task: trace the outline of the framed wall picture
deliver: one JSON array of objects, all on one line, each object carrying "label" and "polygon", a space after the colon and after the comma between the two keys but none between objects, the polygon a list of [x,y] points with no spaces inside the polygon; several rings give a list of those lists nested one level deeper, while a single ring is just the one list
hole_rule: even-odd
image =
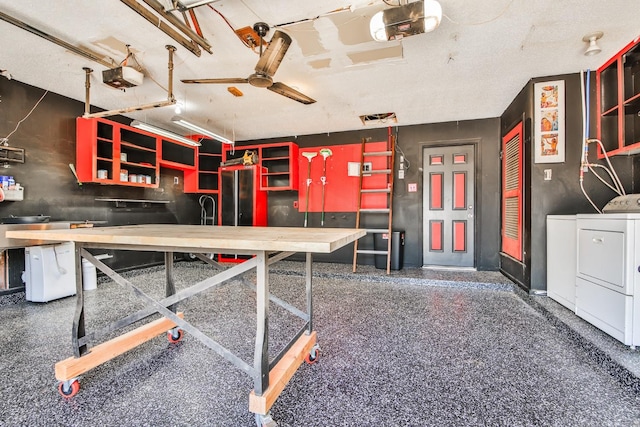
[{"label": "framed wall picture", "polygon": [[565,161],[565,89],[563,80],[535,83],[534,88],[534,163],[561,163]]}]

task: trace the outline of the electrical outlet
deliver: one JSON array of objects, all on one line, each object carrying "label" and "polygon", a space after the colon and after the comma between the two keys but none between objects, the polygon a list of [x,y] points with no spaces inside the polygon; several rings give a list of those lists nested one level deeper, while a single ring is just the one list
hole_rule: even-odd
[{"label": "electrical outlet", "polygon": [[174,177],[174,185],[178,185],[179,183],[179,177]]}]

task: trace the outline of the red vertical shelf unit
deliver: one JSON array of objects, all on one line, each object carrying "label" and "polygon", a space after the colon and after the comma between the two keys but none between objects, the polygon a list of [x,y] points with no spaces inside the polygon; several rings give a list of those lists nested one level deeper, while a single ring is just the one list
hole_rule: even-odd
[{"label": "red vertical shelf unit", "polygon": [[[596,73],[598,119],[597,128],[597,136],[602,142],[607,155],[628,155],[640,153],[640,35],[599,68]],[[598,146],[598,157],[603,158],[604,154]]]},{"label": "red vertical shelf unit", "polygon": [[222,150],[221,143],[217,141],[208,139],[199,139],[202,145],[196,148],[196,167],[194,171],[185,171],[184,180],[184,191],[190,193],[219,194],[219,169],[222,158]]}]

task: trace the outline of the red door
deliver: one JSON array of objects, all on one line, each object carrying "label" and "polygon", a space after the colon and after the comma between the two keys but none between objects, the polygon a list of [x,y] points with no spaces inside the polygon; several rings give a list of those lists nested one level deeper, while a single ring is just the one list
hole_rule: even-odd
[{"label": "red door", "polygon": [[522,261],[523,257],[522,244],[522,136],[523,130],[522,121],[503,137],[502,158],[502,225],[501,229],[502,245],[502,252],[512,257],[517,260]]}]

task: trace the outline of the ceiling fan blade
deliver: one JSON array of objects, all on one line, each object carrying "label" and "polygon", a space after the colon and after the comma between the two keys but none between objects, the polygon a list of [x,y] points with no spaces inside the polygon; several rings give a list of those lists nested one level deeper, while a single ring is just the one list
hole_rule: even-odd
[{"label": "ceiling fan blade", "polygon": [[273,77],[283,59],[285,54],[292,42],[292,40],[289,35],[280,31],[276,30],[268,46],[260,58],[255,67],[256,73]]},{"label": "ceiling fan blade", "polygon": [[283,83],[276,82],[271,86],[267,88],[274,92],[294,100],[306,105],[311,104],[316,102],[315,100],[290,87]]},{"label": "ceiling fan blade", "polygon": [[217,84],[217,83],[224,84],[231,84],[248,83],[248,78],[213,78],[211,79],[186,79],[180,80],[184,83],[191,84],[195,83],[198,84],[212,84],[210,83]]}]

